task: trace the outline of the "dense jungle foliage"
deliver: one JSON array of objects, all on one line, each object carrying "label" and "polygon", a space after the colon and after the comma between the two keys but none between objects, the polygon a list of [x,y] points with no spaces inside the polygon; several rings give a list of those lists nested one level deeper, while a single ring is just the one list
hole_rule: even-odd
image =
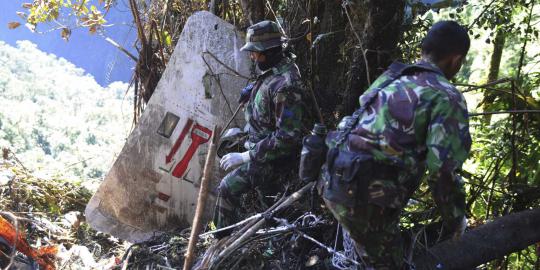
[{"label": "dense jungle foliage", "polygon": [[[467,191],[469,226],[473,228],[508,214],[540,207],[540,3],[534,0],[420,1],[331,0],[274,0],[240,1],[218,0],[207,1],[187,0],[130,0],[135,26],[139,32],[137,67],[133,84],[135,88],[135,114],[140,113],[151,94],[173,50],[184,23],[190,14],[198,10],[209,10],[243,30],[251,23],[265,18],[279,21],[288,39],[289,49],[296,54],[306,83],[315,93],[325,121],[332,127],[343,115],[351,113],[358,104],[357,98],[393,59],[411,62],[419,57],[419,44],[427,29],[437,20],[453,19],[468,27],[473,42],[466,62],[455,81],[458,89],[465,93],[469,106],[473,145],[470,157],[462,173]],[[84,1],[42,0],[27,4],[21,15],[31,28],[60,27],[61,36],[65,38],[73,27],[88,27],[90,32],[107,31],[106,18],[107,9],[117,1]],[[413,227],[437,221],[437,214],[425,185],[414,196],[416,202],[407,209],[408,213],[403,220],[403,227]],[[488,269],[540,269],[540,245],[532,245],[526,249],[500,258],[484,266]]]}]

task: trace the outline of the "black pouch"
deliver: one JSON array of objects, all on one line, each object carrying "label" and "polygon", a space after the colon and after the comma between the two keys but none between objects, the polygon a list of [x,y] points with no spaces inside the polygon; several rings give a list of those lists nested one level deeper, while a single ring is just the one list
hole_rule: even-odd
[{"label": "black pouch", "polygon": [[352,152],[344,150],[340,150],[333,148],[328,153],[326,166],[323,169],[321,185],[322,185],[322,196],[326,199],[335,203],[342,204],[349,207],[354,207],[357,202],[365,202],[367,199],[367,188],[372,170],[373,163],[373,159],[370,154],[361,152]]},{"label": "black pouch", "polygon": [[403,193],[396,184],[394,180],[375,180],[370,182],[368,186],[368,195],[367,202],[371,204],[377,205],[383,208],[400,208],[401,204],[400,195]]}]

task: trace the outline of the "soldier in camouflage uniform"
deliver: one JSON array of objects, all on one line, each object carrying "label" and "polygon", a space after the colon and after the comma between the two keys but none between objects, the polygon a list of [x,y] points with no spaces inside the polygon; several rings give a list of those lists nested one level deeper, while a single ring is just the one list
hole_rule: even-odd
[{"label": "soldier in camouflage uniform", "polygon": [[[282,36],[276,23],[269,21],[263,21],[248,28],[245,46],[240,49],[249,52],[251,59],[255,61],[262,73],[251,85],[242,91],[239,103],[245,103],[246,130],[248,134],[248,140],[245,145],[247,151],[240,153],[231,153],[223,157],[220,163],[222,168],[226,170],[237,167],[223,178],[219,186],[216,207],[213,220],[217,228],[222,228],[239,221],[238,213],[241,195],[256,188],[265,195],[279,191],[279,185],[278,180],[282,174],[294,168],[301,144],[304,110],[303,102],[304,88],[301,83],[299,71],[293,60],[293,56],[286,56],[282,51]],[[216,234],[220,238],[228,233]]]},{"label": "soldier in camouflage uniform", "polygon": [[[381,75],[360,98],[360,105],[364,104],[373,95],[373,101],[360,116],[346,139],[338,148],[354,152],[366,152],[372,156],[375,164],[363,190],[358,189],[356,194],[353,187],[341,197],[351,196],[348,202],[329,200],[328,177],[324,172],[319,183],[322,187],[322,195],[328,208],[366,254],[366,260],[376,269],[405,269],[403,249],[400,236],[399,223],[401,211],[417,188],[427,168],[427,180],[433,196],[443,219],[444,229],[456,236],[460,236],[466,227],[465,208],[465,194],[462,182],[457,173],[468,156],[471,144],[466,102],[463,96],[449,81],[459,70],[470,46],[470,42],[466,29],[452,21],[442,21],[432,26],[422,44],[422,59],[415,63],[431,71],[420,70],[400,77],[377,91],[380,85],[389,78],[390,70]],[[330,133],[327,138],[327,145],[331,148],[336,146],[336,137]],[[366,195],[361,199],[361,192]]]}]

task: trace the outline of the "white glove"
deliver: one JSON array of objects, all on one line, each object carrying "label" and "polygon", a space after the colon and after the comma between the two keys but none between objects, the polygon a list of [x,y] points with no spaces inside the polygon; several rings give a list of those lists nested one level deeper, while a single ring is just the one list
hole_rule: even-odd
[{"label": "white glove", "polygon": [[467,228],[467,223],[468,221],[466,217],[464,216],[461,222],[456,229],[455,233],[454,231],[453,239],[456,240],[460,238],[464,233],[466,228]]},{"label": "white glove", "polygon": [[249,156],[249,151],[245,151],[247,152],[237,153],[230,153],[222,157],[222,158],[220,162],[220,167],[225,170],[228,170],[241,165],[250,161],[251,159],[250,154]]}]

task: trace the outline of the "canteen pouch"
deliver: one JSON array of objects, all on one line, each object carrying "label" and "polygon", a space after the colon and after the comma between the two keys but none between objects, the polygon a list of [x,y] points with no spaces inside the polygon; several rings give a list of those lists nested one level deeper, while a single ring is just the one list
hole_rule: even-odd
[{"label": "canteen pouch", "polygon": [[325,160],[325,156],[327,152],[327,148],[322,138],[318,145],[311,145],[307,143],[308,135],[303,140],[303,147],[301,152],[300,163],[298,173],[300,180],[305,183],[316,181],[320,174],[321,168]]},{"label": "canteen pouch", "polygon": [[403,199],[401,196],[406,194],[406,190],[402,190],[402,188],[396,184],[397,180],[395,179],[389,180],[385,180],[373,179],[368,186],[367,190],[368,190],[367,202],[371,204],[377,205],[382,208],[401,208]]},{"label": "canteen pouch", "polygon": [[322,195],[325,199],[335,203],[342,204],[349,207],[354,207],[358,201],[367,201],[367,188],[373,165],[373,159],[371,155],[366,153],[357,153],[344,150],[339,150],[333,147],[328,153],[326,166],[323,167],[323,171],[319,188],[322,189]]}]

